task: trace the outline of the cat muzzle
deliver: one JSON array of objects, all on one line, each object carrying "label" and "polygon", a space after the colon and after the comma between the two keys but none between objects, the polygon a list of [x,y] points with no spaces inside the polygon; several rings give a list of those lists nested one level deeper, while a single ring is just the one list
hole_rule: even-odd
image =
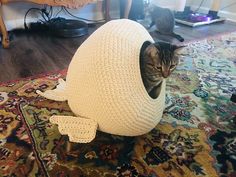
[{"label": "cat muzzle", "polygon": [[163,78],[167,78],[170,74],[169,72],[162,72],[162,76]]}]

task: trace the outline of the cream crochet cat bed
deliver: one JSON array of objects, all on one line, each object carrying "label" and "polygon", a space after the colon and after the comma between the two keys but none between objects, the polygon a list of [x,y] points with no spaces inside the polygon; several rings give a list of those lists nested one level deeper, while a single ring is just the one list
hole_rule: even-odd
[{"label": "cream crochet cat bed", "polygon": [[131,20],[123,19],[121,20],[114,20],[107,23],[94,32],[78,49],[73,58],[69,66],[66,81],[60,79],[58,87],[54,90],[49,90],[43,93],[38,91],[39,94],[47,98],[59,101],[63,101],[67,100],[70,107],[73,112],[77,117],[67,116],[51,116],[50,121],[57,124],[61,134],[68,134],[70,141],[84,143],[92,141],[96,134],[96,130],[118,135],[131,136],[135,136],[145,134],[154,128],[161,119],[163,112],[165,100],[165,80],[163,81],[160,96],[156,99],[152,99],[148,94],[143,84],[140,71],[140,60],[139,62],[140,49],[145,41],[153,42],[152,38],[143,26]]}]

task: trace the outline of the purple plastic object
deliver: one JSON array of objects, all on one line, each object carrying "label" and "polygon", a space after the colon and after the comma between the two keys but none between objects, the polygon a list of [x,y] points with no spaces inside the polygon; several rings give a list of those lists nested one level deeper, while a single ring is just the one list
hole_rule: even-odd
[{"label": "purple plastic object", "polygon": [[207,21],[208,22],[212,20],[212,17],[207,15],[200,14],[196,13],[193,13],[189,15],[189,20],[192,22],[203,22]]}]

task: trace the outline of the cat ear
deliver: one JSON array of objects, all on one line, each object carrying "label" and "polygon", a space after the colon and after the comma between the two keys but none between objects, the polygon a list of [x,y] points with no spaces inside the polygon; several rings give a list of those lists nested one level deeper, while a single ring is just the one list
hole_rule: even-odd
[{"label": "cat ear", "polygon": [[148,46],[145,50],[144,52],[149,56],[153,58],[154,57],[159,53],[159,51],[155,45],[153,44],[152,44],[148,45]]},{"label": "cat ear", "polygon": [[178,45],[173,45],[174,52],[177,54],[180,54],[180,51],[185,47],[187,47],[185,45],[177,46]]}]

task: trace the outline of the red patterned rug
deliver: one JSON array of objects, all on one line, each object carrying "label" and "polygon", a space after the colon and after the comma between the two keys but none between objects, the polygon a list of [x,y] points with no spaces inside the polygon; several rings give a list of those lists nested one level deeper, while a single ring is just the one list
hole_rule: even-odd
[{"label": "red patterned rug", "polygon": [[88,144],[82,144],[70,143],[67,136],[61,136],[56,125],[51,124],[48,119],[52,114],[65,115],[73,115],[66,102],[54,102],[41,97],[34,92],[38,89],[43,91],[56,87],[58,78],[65,78],[66,70],[51,74],[0,84],[0,176],[9,177],[39,177],[43,176],[60,177],[115,177],[183,177],[203,176],[210,177],[236,177],[236,104],[230,101],[231,94],[236,92],[236,33],[231,34],[188,44],[183,53],[182,62],[178,68],[168,80],[167,87],[166,108],[161,122],[148,134],[137,137],[129,137],[115,136],[99,132],[94,141]]}]

